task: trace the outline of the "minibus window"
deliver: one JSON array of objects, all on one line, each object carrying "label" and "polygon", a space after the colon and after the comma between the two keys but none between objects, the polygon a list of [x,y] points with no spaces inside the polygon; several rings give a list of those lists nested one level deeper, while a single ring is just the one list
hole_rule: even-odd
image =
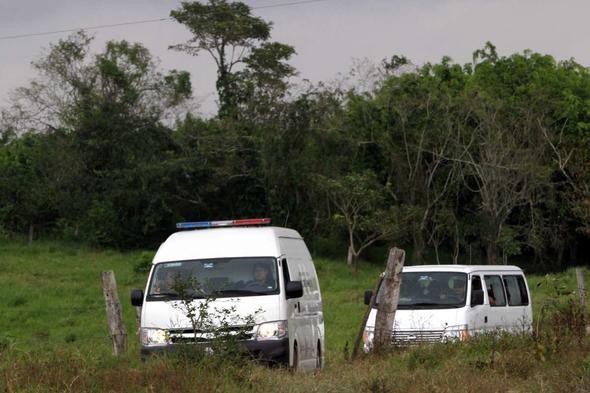
[{"label": "minibus window", "polygon": [[160,263],[156,265],[150,281],[149,291],[146,297],[146,301],[162,301],[179,299],[187,297],[198,298],[215,298],[268,295],[279,293],[277,263],[276,258],[266,257],[221,258],[202,260],[180,261]]},{"label": "minibus window", "polygon": [[[402,272],[398,309],[411,309],[456,308],[465,306],[466,300],[467,278],[466,273],[448,272]],[[380,288],[376,300],[376,306],[379,302],[382,288]]]},{"label": "minibus window", "polygon": [[508,300],[508,304],[511,306],[521,306],[528,305],[528,296],[526,290],[526,286],[523,277],[519,275],[503,275],[504,283],[506,288]]},{"label": "minibus window", "polygon": [[529,298],[527,289],[525,281],[523,276],[517,276],[517,280],[522,297],[523,305],[528,305],[529,303]]},{"label": "minibus window", "polygon": [[[476,275],[474,275],[471,280],[472,284],[471,289],[471,306],[474,306],[483,304],[483,300],[482,285],[480,276]],[[479,299],[476,299],[475,292],[480,290]]]},{"label": "minibus window", "polygon": [[486,284],[486,289],[488,296],[490,306],[506,306],[506,301],[502,281],[498,275],[486,275],[484,277]]},{"label": "minibus window", "polygon": [[288,266],[287,261],[286,259],[282,259],[281,263],[282,267],[283,280],[285,285],[285,287],[287,283],[290,282],[290,278]]}]

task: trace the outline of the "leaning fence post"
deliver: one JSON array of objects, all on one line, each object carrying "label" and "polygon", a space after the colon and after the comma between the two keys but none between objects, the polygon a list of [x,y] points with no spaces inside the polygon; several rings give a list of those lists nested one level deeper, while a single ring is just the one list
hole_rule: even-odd
[{"label": "leaning fence post", "polygon": [[371,311],[374,306],[376,299],[377,293],[381,284],[383,279],[383,275],[380,275],[378,280],[372,293],[371,299],[363,317],[360,327],[355,340],[351,358],[353,360],[357,358],[359,354],[361,342],[366,326],[367,321]]},{"label": "leaning fence post", "polygon": [[103,271],[101,274],[102,278],[103,292],[105,300],[107,319],[109,330],[113,345],[113,354],[117,356],[126,352],[127,350],[127,333],[122,318],[122,314],[120,302],[118,296],[115,276],[113,271]]},{"label": "leaning fence post", "polygon": [[576,267],[575,272],[576,270],[576,275],[577,287],[579,296],[580,304],[580,313],[582,324],[585,324],[585,318],[586,296],[586,290],[584,280],[584,272],[582,268]]},{"label": "leaning fence post", "polygon": [[383,279],[381,296],[376,315],[374,339],[374,348],[376,352],[386,350],[391,345],[392,341],[393,327],[395,315],[399,299],[399,292],[401,281],[401,274],[405,259],[405,251],[397,248],[391,248],[389,255],[386,270]]}]

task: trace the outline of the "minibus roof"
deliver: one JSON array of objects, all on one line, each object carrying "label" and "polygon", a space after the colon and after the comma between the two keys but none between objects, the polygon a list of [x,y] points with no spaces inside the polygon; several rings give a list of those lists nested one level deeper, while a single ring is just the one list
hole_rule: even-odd
[{"label": "minibus roof", "polygon": [[485,272],[522,272],[522,269],[513,265],[452,265],[426,265],[404,266],[403,272],[460,272],[466,273]]},{"label": "minibus roof", "polygon": [[264,256],[277,257],[281,256],[278,240],[279,237],[295,238],[302,239],[297,231],[290,229],[278,227],[222,227],[217,228],[189,230],[173,233],[159,248],[153,260],[154,264],[162,262],[202,259],[242,257],[259,257]]}]

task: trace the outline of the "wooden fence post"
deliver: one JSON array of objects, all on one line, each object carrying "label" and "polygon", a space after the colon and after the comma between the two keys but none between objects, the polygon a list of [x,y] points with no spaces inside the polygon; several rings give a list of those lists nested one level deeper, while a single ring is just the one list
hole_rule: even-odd
[{"label": "wooden fence post", "polygon": [[373,343],[375,352],[381,352],[387,349],[391,346],[395,313],[398,305],[401,280],[401,274],[405,259],[405,251],[397,248],[392,248],[390,251],[386,269],[382,285],[381,296],[376,315],[374,339]]},{"label": "wooden fence post", "polygon": [[107,319],[109,330],[113,345],[113,354],[117,356],[126,352],[128,347],[127,342],[127,333],[122,318],[122,314],[120,302],[118,296],[115,276],[113,271],[102,271],[102,278],[103,292],[105,300]]},{"label": "wooden fence post", "polygon": [[363,336],[367,321],[371,311],[374,306],[376,299],[377,293],[381,284],[383,279],[383,275],[380,275],[378,280],[372,293],[372,297],[363,317],[360,327],[355,340],[351,358],[353,360],[357,358],[360,352],[360,348],[361,342]]},{"label": "wooden fence post", "polygon": [[[584,272],[582,268],[576,267],[575,272],[576,270],[576,275],[577,287],[579,296],[580,304],[580,311],[581,321],[584,326],[586,320],[585,318],[586,298],[586,290],[584,280]],[[588,330],[589,327],[583,326],[582,329]]]}]

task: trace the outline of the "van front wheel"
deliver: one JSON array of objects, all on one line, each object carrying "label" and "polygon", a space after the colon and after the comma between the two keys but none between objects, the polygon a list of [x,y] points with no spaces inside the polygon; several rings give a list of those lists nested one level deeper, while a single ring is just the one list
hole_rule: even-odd
[{"label": "van front wheel", "polygon": [[322,368],[322,360],[321,345],[319,341],[317,345],[316,358],[316,368],[315,366],[316,371],[320,371]]},{"label": "van front wheel", "polygon": [[293,358],[291,370],[294,372],[300,371],[299,370],[298,347],[296,342],[295,341],[293,348]]}]

